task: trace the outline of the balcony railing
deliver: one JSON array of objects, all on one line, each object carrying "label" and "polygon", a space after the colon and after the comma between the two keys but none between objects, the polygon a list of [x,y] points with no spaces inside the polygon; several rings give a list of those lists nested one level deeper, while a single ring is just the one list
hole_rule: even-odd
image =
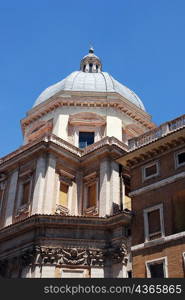
[{"label": "balcony railing", "polygon": [[142,135],[139,136],[128,141],[128,145],[129,151],[132,151],[143,146],[148,144],[161,138],[171,133],[184,127],[185,127],[185,115],[183,115],[178,118],[174,120],[167,122],[154,129],[147,132]]}]

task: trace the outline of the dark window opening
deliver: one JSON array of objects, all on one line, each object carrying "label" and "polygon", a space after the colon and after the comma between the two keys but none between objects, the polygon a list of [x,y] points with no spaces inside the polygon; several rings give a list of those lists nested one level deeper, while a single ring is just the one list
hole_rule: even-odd
[{"label": "dark window opening", "polygon": [[129,227],[125,227],[125,235],[126,237],[130,237],[131,235],[131,228]]},{"label": "dark window opening", "polygon": [[128,271],[127,273],[127,277],[130,278],[132,278],[132,271]]},{"label": "dark window opening", "polygon": [[83,67],[83,72],[85,72],[86,66],[85,64]]},{"label": "dark window opening", "polygon": [[22,199],[21,204],[23,205],[27,203],[28,203],[29,199],[30,187],[30,182],[26,182],[28,183],[24,183],[23,186]]},{"label": "dark window opening", "polygon": [[96,183],[93,184],[88,187],[88,199],[87,208],[91,207],[96,206]]},{"label": "dark window opening", "polygon": [[145,168],[145,177],[147,177],[157,174],[157,164],[155,164],[151,166]]},{"label": "dark window opening", "polygon": [[154,234],[152,233],[159,232],[161,230],[160,219],[160,210],[158,209],[153,211],[152,211],[148,213],[148,218],[149,230],[149,234]]},{"label": "dark window opening", "polygon": [[89,65],[89,72],[92,73],[93,64],[91,62]]},{"label": "dark window opening", "polygon": [[185,189],[182,190],[174,193],[173,198],[173,228],[173,233],[177,233],[180,232],[185,231]]},{"label": "dark window opening", "polygon": [[98,65],[96,65],[96,72],[98,72]]},{"label": "dark window opening", "polygon": [[178,163],[179,165],[185,163],[185,152],[178,154]]},{"label": "dark window opening", "polygon": [[149,265],[150,275],[151,278],[164,278],[164,264],[162,263],[155,263],[157,264],[153,264]]},{"label": "dark window opening", "polygon": [[94,143],[94,132],[79,132],[79,148],[84,148]]}]

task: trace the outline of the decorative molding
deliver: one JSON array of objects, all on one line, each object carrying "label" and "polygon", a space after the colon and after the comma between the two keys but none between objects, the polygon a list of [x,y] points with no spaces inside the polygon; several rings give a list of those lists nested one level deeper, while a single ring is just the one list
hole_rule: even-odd
[{"label": "decorative molding", "polygon": [[18,208],[17,208],[15,216],[15,218],[19,218],[20,219],[22,217],[24,217],[28,215],[29,211],[29,204],[31,203],[26,203],[26,204],[21,206]]},{"label": "decorative molding", "polygon": [[44,265],[69,266],[104,267],[107,260],[112,262],[113,264],[122,263],[127,264],[128,259],[127,257],[128,251],[127,253],[126,245],[123,244],[119,247],[107,249],[79,249],[74,247],[72,248],[55,248],[38,246],[34,246],[31,248],[21,252],[21,253],[14,256],[9,257],[0,261],[0,274],[2,277],[6,277],[8,273],[8,267],[11,263],[12,266],[12,261],[16,261],[16,263],[19,267],[21,269],[27,266],[38,265],[42,266]]},{"label": "decorative molding", "polygon": [[168,184],[170,184],[174,182],[179,179],[181,179],[185,177],[185,172],[181,172],[181,173],[171,176],[162,180],[146,186],[133,191],[130,193],[129,194],[130,197],[140,195],[142,193],[159,188]]},{"label": "decorative molding", "polygon": [[138,108],[123,97],[119,96],[115,102],[115,97],[110,97],[108,102],[106,96],[106,93],[104,99],[98,99],[97,95],[93,101],[92,98],[93,98],[92,93],[88,96],[83,95],[80,93],[79,97],[75,95],[75,99],[62,99],[62,95],[55,96],[55,100],[51,97],[47,102],[44,106],[42,104],[36,107],[30,111],[27,117],[23,119],[21,123],[23,131],[25,130],[26,126],[38,119],[42,116],[55,109],[62,106],[74,106],[90,107],[88,106],[95,107],[113,107],[122,113],[127,115],[146,128],[151,129],[157,127],[150,121],[151,117],[147,113]]},{"label": "decorative molding", "polygon": [[168,236],[164,236],[164,237],[156,239],[157,240],[152,240],[147,242],[136,245],[131,247],[131,251],[136,251],[141,250],[145,248],[161,245],[161,244],[170,242],[176,240],[185,238],[185,230],[184,232],[176,233],[178,234],[173,234]]},{"label": "decorative molding", "polygon": [[60,138],[53,134],[44,134],[44,135],[33,141],[19,148],[13,152],[3,157],[0,161],[0,166],[11,159],[15,158],[16,156],[20,155],[27,150],[29,150],[29,154],[31,153],[30,148],[34,146],[36,146],[41,142],[43,142],[43,144],[51,143],[51,142],[56,145],[57,145],[73,154],[74,154],[79,158],[80,158],[94,151],[103,147],[104,146],[115,146],[119,148],[121,150],[125,152],[128,152],[128,148],[125,144],[114,137],[105,137],[99,141],[83,149],[83,150],[79,148]]},{"label": "decorative molding", "polygon": [[68,208],[58,204],[56,204],[56,209],[55,214],[58,215],[63,215],[64,216],[69,215],[69,209]]},{"label": "decorative molding", "polygon": [[75,114],[69,116],[69,124],[73,126],[96,126],[100,127],[105,125],[106,124],[106,120],[105,117],[103,117],[95,113],[91,112],[83,112]]},{"label": "decorative molding", "polygon": [[99,212],[97,207],[95,206],[87,208],[84,209],[84,214],[88,216],[98,216]]}]

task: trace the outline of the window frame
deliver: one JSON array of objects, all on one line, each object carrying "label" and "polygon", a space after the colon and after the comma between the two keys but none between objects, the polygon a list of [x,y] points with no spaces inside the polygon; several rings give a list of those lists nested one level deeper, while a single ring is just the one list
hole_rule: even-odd
[{"label": "window frame", "polygon": [[179,150],[177,153],[176,151],[174,155],[175,157],[175,169],[179,168],[183,166],[185,166],[185,161],[184,163],[180,163],[179,165],[178,159],[178,155],[182,153],[185,153],[185,149],[183,149]]},{"label": "window frame", "polygon": [[[68,209],[69,203],[69,188],[70,184],[66,182],[65,181],[60,179],[59,182],[59,190],[57,202],[58,205],[63,207],[67,209]],[[60,203],[60,185],[62,184],[67,186],[67,194],[66,192],[67,196],[67,206],[65,206],[61,204]]]},{"label": "window frame", "polygon": [[79,148],[79,133],[82,132],[94,132],[94,143],[88,146],[91,146],[92,145],[101,139],[103,137],[101,133],[101,126],[97,126],[81,125],[77,125],[79,126],[75,126],[74,129],[73,133],[74,139],[74,145]]},{"label": "window frame", "polygon": [[[29,169],[29,168],[25,171],[19,171],[19,176],[17,181],[16,194],[16,198],[14,206],[13,214],[13,218],[17,223],[17,220],[21,219],[30,214],[30,208],[32,203],[33,197],[34,188],[35,180],[35,169]],[[23,192],[23,185],[28,182],[30,182],[30,184],[28,200],[27,202],[23,204],[22,202]]]},{"label": "window frame", "polygon": [[[147,180],[158,176],[160,172],[159,163],[159,161],[153,161],[155,162],[151,162],[147,164],[142,167],[142,178],[143,182]],[[156,173],[152,174],[153,175],[146,176],[146,169],[153,166],[154,165],[156,165]]]},{"label": "window frame", "polygon": [[147,275],[147,278],[152,278],[151,276],[150,265],[153,265],[163,263],[163,266],[164,278],[168,278],[168,260],[166,255],[165,257],[163,257],[151,260],[145,262],[146,271]]},{"label": "window frame", "polygon": [[[81,149],[83,149],[95,143],[95,131],[83,131],[79,130],[78,139],[78,147]],[[90,144],[85,146],[86,147],[81,148],[80,145],[80,133],[89,133],[93,134],[93,143]]]},{"label": "window frame", "polygon": [[[96,214],[98,213],[99,207],[99,177],[97,173],[95,172],[92,173],[84,177],[84,206],[83,210],[85,214],[92,213],[92,212]],[[90,186],[94,185],[95,184],[96,186],[96,202],[94,206],[88,206],[88,190]]]},{"label": "window frame", "polygon": [[[144,220],[144,232],[145,242],[150,242],[164,237],[165,236],[164,219],[163,209],[163,205],[162,203],[151,207],[149,207],[143,210]],[[150,234],[149,231],[148,213],[156,210],[159,210],[160,216],[160,224],[161,230],[158,232]],[[161,236],[151,240],[150,237],[156,235],[154,234],[161,233]]]}]

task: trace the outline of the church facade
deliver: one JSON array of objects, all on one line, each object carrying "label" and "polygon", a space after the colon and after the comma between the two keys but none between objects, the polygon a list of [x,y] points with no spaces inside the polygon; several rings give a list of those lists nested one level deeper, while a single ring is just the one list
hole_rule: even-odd
[{"label": "church facade", "polygon": [[[141,253],[147,250],[141,237],[144,229],[141,219],[137,212],[146,209],[150,206],[161,205],[153,200],[154,195],[149,196],[148,202],[141,200],[137,191],[146,187],[149,181],[139,182],[140,174],[136,167],[154,160],[152,155],[144,154],[145,148],[159,141],[150,140],[147,146],[141,142],[154,132],[160,131],[151,121],[151,117],[145,110],[143,103],[135,93],[117,81],[108,73],[102,71],[102,62],[91,47],[88,54],[80,62],[80,70],[72,73],[64,79],[46,89],[37,99],[33,107],[27,113],[25,118],[21,120],[24,143],[20,148],[0,159],[0,276],[8,278],[37,278],[54,277],[58,278],[73,277],[122,277],[145,277],[145,258]],[[155,229],[153,237],[164,238],[164,229],[162,236],[155,236]],[[182,142],[183,138],[179,137],[178,141]],[[159,140],[165,136],[157,136]],[[148,179],[156,180],[155,176]],[[176,167],[175,172],[181,170]],[[150,185],[156,183],[151,180]],[[157,213],[153,219],[158,218]],[[170,236],[174,232],[169,231]],[[159,155],[156,149],[155,154]]]}]

